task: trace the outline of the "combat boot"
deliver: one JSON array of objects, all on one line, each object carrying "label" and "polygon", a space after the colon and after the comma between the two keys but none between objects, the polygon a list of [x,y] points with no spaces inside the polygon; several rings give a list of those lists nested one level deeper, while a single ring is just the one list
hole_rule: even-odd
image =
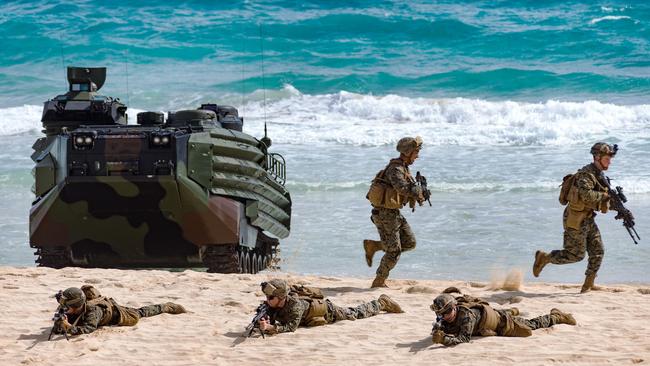
[{"label": "combat boot", "polygon": [[163,304],[162,308],[162,312],[164,313],[173,314],[177,314],[186,313],[186,309],[181,305],[170,302],[168,302]]},{"label": "combat boot", "polygon": [[549,254],[546,253],[538,250],[535,254],[535,261],[533,267],[533,274],[535,277],[539,277],[539,275],[546,264],[550,263],[550,258]]},{"label": "combat boot", "polygon": [[550,315],[554,322],[554,324],[561,324],[576,325],[577,323],[575,319],[572,315],[571,313],[565,313],[560,310],[556,308],[552,308],[550,312]]},{"label": "combat boot", "polygon": [[382,287],[386,288],[389,287],[385,284],[385,280],[387,279],[377,276],[373,281],[371,288],[375,288]]},{"label": "combat boot", "polygon": [[581,289],[581,293],[585,293],[591,291],[589,290],[595,289],[594,283],[596,275],[597,274],[593,273],[586,276],[585,280]]},{"label": "combat boot", "polygon": [[393,300],[387,295],[383,294],[379,297],[378,301],[380,304],[380,309],[389,313],[401,313],[405,312],[401,309],[400,305]]},{"label": "combat boot", "polygon": [[368,240],[364,240],[363,243],[365,254],[365,258],[368,266],[372,268],[372,263],[373,257],[376,252],[383,249],[380,241]]}]

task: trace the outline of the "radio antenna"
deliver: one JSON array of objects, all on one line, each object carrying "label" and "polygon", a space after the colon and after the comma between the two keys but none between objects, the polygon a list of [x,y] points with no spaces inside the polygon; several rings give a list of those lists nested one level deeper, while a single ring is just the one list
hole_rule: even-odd
[{"label": "radio antenna", "polygon": [[64,75],[64,84],[67,89],[68,86],[67,73],[66,71],[64,57],[63,45],[61,36],[59,33],[59,39],[60,51],[62,68]]},{"label": "radio antenna", "polygon": [[262,25],[260,22],[259,24],[260,41],[261,55],[261,65],[262,77],[263,99],[264,121],[266,126],[267,117],[266,104],[266,91],[265,80],[264,57],[264,53],[263,38]]},{"label": "radio antenna", "polygon": [[245,101],[245,63],[244,61],[246,49],[246,43],[244,26],[242,23],[242,41],[241,45],[242,51],[241,74],[241,115],[245,115],[244,109]]},{"label": "radio antenna", "polygon": [[128,67],[128,49],[125,49],[124,56],[125,54],[125,64],[126,84],[126,88],[127,102],[127,106],[130,106],[129,84]]}]

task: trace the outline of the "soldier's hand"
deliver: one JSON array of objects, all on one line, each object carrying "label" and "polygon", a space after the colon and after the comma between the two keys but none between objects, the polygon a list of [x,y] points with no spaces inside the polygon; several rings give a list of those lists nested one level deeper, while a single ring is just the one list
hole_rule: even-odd
[{"label": "soldier's hand", "polygon": [[258,321],[259,327],[262,332],[266,332],[267,330],[271,330],[275,327],[274,326],[270,324],[270,321],[268,317],[267,317],[260,319],[259,322]]},{"label": "soldier's hand", "polygon": [[608,192],[603,192],[603,196],[602,201],[604,202],[608,201],[610,197],[609,196]]},{"label": "soldier's hand", "polygon": [[435,344],[443,344],[445,333],[441,330],[437,330],[433,332],[432,337],[432,342]]},{"label": "soldier's hand", "polygon": [[68,321],[67,316],[64,315],[58,322],[58,328],[61,332],[62,333],[67,333],[72,327],[72,326]]}]

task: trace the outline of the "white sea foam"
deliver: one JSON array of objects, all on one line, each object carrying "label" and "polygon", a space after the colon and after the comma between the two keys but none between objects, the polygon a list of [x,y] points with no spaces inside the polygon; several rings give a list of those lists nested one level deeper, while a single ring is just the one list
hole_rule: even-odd
[{"label": "white sea foam", "polygon": [[[593,19],[588,23],[591,24],[596,24],[602,21],[613,21],[627,19],[632,19],[628,16],[621,16],[607,15],[609,16],[605,16]],[[637,22],[636,20],[635,23]]]},{"label": "white sea foam", "polygon": [[[526,182],[517,182],[513,183],[507,182],[430,182],[428,188],[434,193],[457,193],[480,192],[487,192],[491,193],[498,192],[559,192],[559,188],[560,178],[556,181]],[[365,190],[369,188],[370,180],[328,182],[287,182],[287,187],[293,191],[328,191]],[[650,183],[647,179],[641,178],[630,178],[614,181],[611,185],[619,185],[623,187],[626,194],[637,194],[650,193]]]},{"label": "white sea foam", "polygon": [[[496,146],[533,146],[586,144],[599,139],[616,140],[620,142],[650,141],[650,131],[646,127],[650,121],[650,105],[621,106],[597,101],[573,102],[549,101],[542,103],[528,103],[509,101],[498,102],[463,98],[446,99],[412,98],[395,95],[379,96],[356,94],[343,91],[331,94],[313,95],[302,94],[291,86],[287,86],[266,104],[257,98],[239,107],[245,118],[245,130],[259,136],[266,115],[270,135],[276,143],[289,144],[375,146],[392,144],[405,135],[421,135],[429,145]],[[9,135],[40,130],[41,106],[24,106],[0,109],[0,135]],[[138,110],[129,109],[132,123]]]},{"label": "white sea foam", "polygon": [[33,105],[25,105],[21,107],[15,107],[0,109],[0,136],[4,136],[18,134],[33,131],[40,131],[42,128],[40,120],[42,112],[42,107]]},{"label": "white sea foam", "polygon": [[394,143],[405,135],[421,135],[429,145],[502,145],[506,146],[549,145],[569,145],[590,143],[596,139],[608,139],[615,138],[622,142],[650,138],[650,132],[645,128],[650,120],[650,105],[622,106],[595,101],[575,102],[563,102],[551,100],[544,103],[526,103],[509,101],[497,102],[463,98],[447,99],[411,98],[394,95],[381,96],[363,95],[343,91],[335,94],[315,95],[297,94],[267,103],[266,113],[261,102],[254,102],[246,104],[247,130],[256,132],[262,130],[261,124],[265,113],[269,122],[269,131],[277,142],[292,144],[315,144],[330,143],[348,145],[375,146]]}]

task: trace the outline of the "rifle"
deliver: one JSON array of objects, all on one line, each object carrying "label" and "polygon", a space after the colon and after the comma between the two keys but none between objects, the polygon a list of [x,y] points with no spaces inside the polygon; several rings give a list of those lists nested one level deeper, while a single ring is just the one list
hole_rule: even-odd
[{"label": "rifle", "polygon": [[432,323],[432,329],[431,334],[433,334],[438,330],[442,330],[442,317],[440,316],[436,316],[436,318],[435,322]]},{"label": "rifle", "polygon": [[624,195],[622,186],[616,186],[614,190],[610,184],[610,178],[606,176],[601,171],[601,183],[604,184],[609,196],[610,208],[615,211],[617,211],[616,220],[623,219],[623,224],[635,244],[638,244],[637,239],[641,240],[634,227],[635,226],[634,217],[631,211],[627,209],[624,205],[627,201],[627,197]]},{"label": "rifle", "polygon": [[[59,324],[65,317],[65,313],[67,309],[67,307],[60,305],[59,306],[52,319],[54,323],[52,328],[48,337],[48,341],[50,341],[55,331],[59,329]],[[69,341],[69,336],[68,338],[67,330],[64,330],[63,335],[64,333],[65,339]]]},{"label": "rifle", "polygon": [[[428,201],[429,205],[432,206],[431,201],[430,203],[431,192],[428,188],[427,186],[427,182],[426,178],[417,171],[416,176],[416,184],[420,186],[424,200]],[[410,207],[412,208],[412,212],[416,211],[415,210],[415,206],[413,203]],[[423,205],[423,201],[418,203],[421,207]]]},{"label": "rifle", "polygon": [[[250,324],[247,326],[245,331],[246,337],[251,337],[255,329],[259,329],[259,321],[264,318],[268,315],[269,307],[267,303],[261,303],[256,310],[256,314]],[[260,328],[260,332],[263,338],[265,338],[264,332]]]}]

